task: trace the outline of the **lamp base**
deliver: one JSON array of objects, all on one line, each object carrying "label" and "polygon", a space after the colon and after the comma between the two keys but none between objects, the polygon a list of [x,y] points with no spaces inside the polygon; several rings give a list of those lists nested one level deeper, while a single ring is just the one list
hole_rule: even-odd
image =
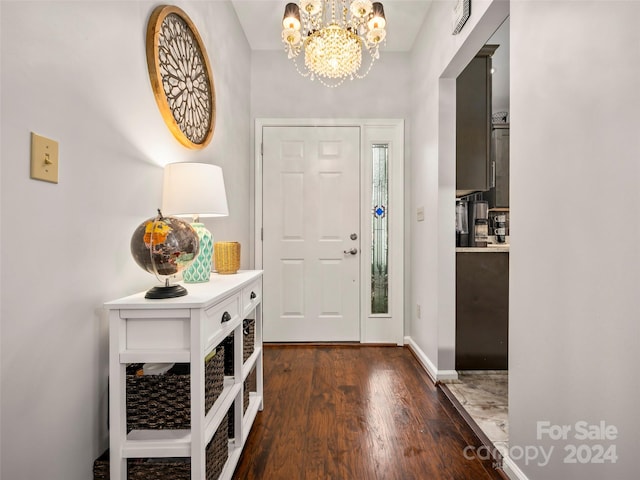
[{"label": "lamp base", "polygon": [[191,224],[198,235],[200,248],[199,254],[191,265],[183,273],[183,279],[185,283],[200,283],[209,281],[212,266],[213,246],[213,239],[212,235],[206,228],[204,224],[195,222]]},{"label": "lamp base", "polygon": [[147,291],[144,298],[151,299],[158,299],[173,298],[187,295],[188,292],[187,289],[180,285],[169,285],[165,286],[156,286]]}]

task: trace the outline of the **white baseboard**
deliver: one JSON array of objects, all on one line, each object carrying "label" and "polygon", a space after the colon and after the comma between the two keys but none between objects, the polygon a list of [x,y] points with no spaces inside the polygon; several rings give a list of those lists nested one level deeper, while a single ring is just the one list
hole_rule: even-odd
[{"label": "white baseboard", "polygon": [[404,338],[404,344],[409,346],[427,373],[434,382],[445,382],[459,379],[456,370],[438,370],[428,357],[409,335]]},{"label": "white baseboard", "polygon": [[515,463],[514,461],[507,456],[503,457],[503,470],[511,480],[529,480],[528,478],[520,469]]}]

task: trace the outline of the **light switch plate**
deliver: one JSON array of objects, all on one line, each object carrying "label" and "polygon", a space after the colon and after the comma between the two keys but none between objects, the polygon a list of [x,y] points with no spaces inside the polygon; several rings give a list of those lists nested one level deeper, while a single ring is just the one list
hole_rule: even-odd
[{"label": "light switch plate", "polygon": [[424,207],[418,207],[417,210],[417,221],[424,221]]},{"label": "light switch plate", "polygon": [[58,153],[58,142],[31,132],[31,178],[58,184],[58,166],[59,162]]}]

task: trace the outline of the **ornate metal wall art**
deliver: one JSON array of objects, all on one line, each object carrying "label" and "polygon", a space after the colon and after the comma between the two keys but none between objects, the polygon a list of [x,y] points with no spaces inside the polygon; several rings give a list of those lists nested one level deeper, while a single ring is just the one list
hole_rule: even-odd
[{"label": "ornate metal wall art", "polygon": [[180,143],[188,148],[197,149],[204,148],[211,140],[215,124],[216,105],[213,78],[206,50],[198,31],[184,11],[174,6],[162,5],[154,10],[148,22],[146,44],[147,62],[153,93],[161,113],[169,129]]}]

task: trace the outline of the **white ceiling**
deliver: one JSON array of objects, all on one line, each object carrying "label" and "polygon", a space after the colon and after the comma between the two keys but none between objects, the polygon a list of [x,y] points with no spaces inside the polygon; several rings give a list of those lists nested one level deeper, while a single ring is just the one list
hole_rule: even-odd
[{"label": "white ceiling", "polygon": [[[282,28],[281,24],[285,6],[290,0],[231,0],[252,50],[280,50],[284,48],[281,38]],[[382,0],[387,21],[387,35],[386,46],[381,47],[386,51],[398,51],[403,52],[410,51],[428,10],[433,0]]]}]

